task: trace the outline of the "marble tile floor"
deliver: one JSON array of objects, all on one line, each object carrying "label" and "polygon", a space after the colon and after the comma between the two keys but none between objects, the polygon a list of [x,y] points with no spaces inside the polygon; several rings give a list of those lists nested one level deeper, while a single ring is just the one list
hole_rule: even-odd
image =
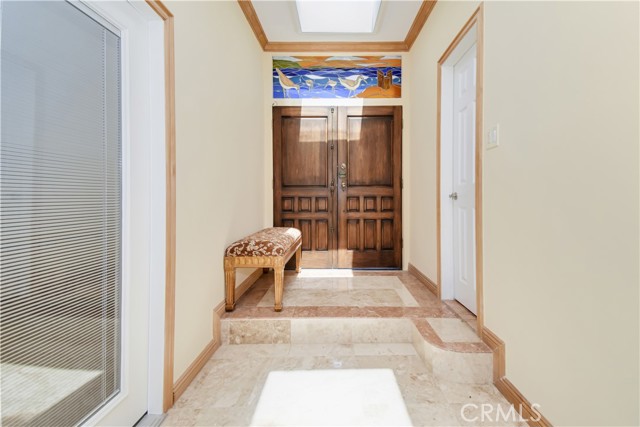
[{"label": "marble tile floor", "polygon": [[265,274],[238,300],[234,311],[223,316],[228,318],[261,317],[383,317],[458,318],[464,320],[470,327],[475,327],[475,316],[456,301],[441,301],[411,274],[403,271],[303,270],[301,274],[285,271],[285,290],[283,296],[284,311],[277,313],[273,311],[273,273]]},{"label": "marble tile floor", "polygon": [[492,353],[475,333],[475,316],[455,301],[441,301],[410,273],[393,271],[303,270],[301,274],[286,273],[283,309],[279,314],[273,310],[273,274],[265,274],[237,301],[236,310],[221,317],[221,346],[169,412],[163,426],[249,425],[268,373],[272,371],[333,369],[392,369],[414,426],[519,425],[512,417],[498,420],[490,416],[481,420],[479,412],[484,403],[507,414],[511,407],[492,384]]},{"label": "marble tile floor", "polygon": [[[475,332],[476,326],[476,317],[457,301],[441,301],[410,273],[400,271],[302,270],[301,274],[286,272],[283,299],[283,309],[280,313],[273,310],[273,273],[263,275],[237,302],[235,311],[222,315],[223,343],[289,343],[286,334],[290,333],[289,328],[296,328],[297,319],[409,319],[425,339],[441,349],[468,353],[489,352],[488,348],[480,341]],[[256,338],[257,329],[262,329],[270,337]],[[228,341],[228,328],[235,329],[234,340]],[[344,339],[342,332],[336,337],[328,337],[339,340]],[[258,319],[269,319],[273,322],[253,322]],[[240,331],[240,325],[246,329],[245,337]],[[377,331],[388,330],[389,323],[385,323],[386,327]],[[276,319],[286,320],[279,323]]]},{"label": "marble tile floor", "polygon": [[508,413],[510,405],[492,384],[461,384],[436,378],[410,343],[384,343],[362,344],[254,344],[224,345],[220,348],[169,412],[162,426],[249,426],[268,374],[272,371],[344,369],[392,369],[413,425],[418,426],[480,426],[489,425],[512,426],[525,426],[513,419],[497,422],[487,419],[481,422],[479,412],[482,404],[498,408],[504,413]]}]

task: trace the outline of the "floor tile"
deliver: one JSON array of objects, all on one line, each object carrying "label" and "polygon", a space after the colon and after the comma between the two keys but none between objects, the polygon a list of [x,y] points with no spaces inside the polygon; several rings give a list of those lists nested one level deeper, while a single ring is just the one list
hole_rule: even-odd
[{"label": "floor tile", "polygon": [[445,342],[481,342],[481,340],[473,330],[469,326],[466,322],[460,319],[440,318],[431,318],[427,320],[440,338]]},{"label": "floor tile", "polygon": [[223,314],[221,320],[222,344],[169,412],[163,426],[210,426],[223,425],[244,426],[250,424],[270,371],[294,371],[388,369],[392,371],[414,426],[498,425],[519,426],[518,421],[478,419],[476,423],[469,421],[483,404],[498,406],[507,414],[511,407],[491,383],[492,355],[474,331],[476,317],[456,301],[441,301],[413,276],[406,272],[383,271],[319,270],[303,269],[301,274],[285,271],[284,310],[280,312],[273,311],[273,272],[263,276],[238,300],[236,311]]}]

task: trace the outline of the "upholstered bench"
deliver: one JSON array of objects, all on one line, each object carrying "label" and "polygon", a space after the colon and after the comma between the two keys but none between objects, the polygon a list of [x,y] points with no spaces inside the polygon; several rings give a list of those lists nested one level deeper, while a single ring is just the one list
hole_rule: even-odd
[{"label": "upholstered bench", "polygon": [[232,311],[235,307],[235,268],[252,268],[256,267],[273,268],[275,279],[275,298],[274,309],[278,312],[282,310],[282,302],[284,283],[284,267],[295,252],[295,262],[296,272],[300,272],[301,250],[301,232],[294,228],[274,227],[262,230],[235,242],[226,249],[224,259],[225,281],[225,311]]}]

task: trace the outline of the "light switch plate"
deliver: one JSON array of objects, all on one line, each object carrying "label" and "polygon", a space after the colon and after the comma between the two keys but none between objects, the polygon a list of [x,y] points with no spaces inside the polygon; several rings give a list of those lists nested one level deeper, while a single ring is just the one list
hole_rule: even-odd
[{"label": "light switch plate", "polygon": [[491,128],[488,132],[487,139],[487,145],[486,149],[488,150],[490,149],[497,148],[499,145],[499,126],[497,123],[495,126]]}]

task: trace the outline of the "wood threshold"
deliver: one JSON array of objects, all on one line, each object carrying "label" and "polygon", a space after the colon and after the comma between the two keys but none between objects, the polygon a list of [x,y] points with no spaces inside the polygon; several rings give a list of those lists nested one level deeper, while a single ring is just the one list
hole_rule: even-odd
[{"label": "wood threshold", "polygon": [[291,42],[269,41],[265,33],[251,0],[237,0],[259,44],[265,52],[409,52],[436,4],[437,0],[423,0],[419,10],[404,40],[400,41],[356,42]]},{"label": "wood threshold", "polygon": [[176,242],[176,137],[175,114],[175,61],[174,38],[174,16],[161,0],[145,0],[148,4],[164,22],[165,91],[166,185],[166,262],[165,291],[165,335],[164,358],[163,391],[163,411],[166,412],[174,403],[173,383],[174,371],[175,300]]},{"label": "wood threshold", "polygon": [[433,294],[440,299],[439,289],[435,282],[430,279],[417,268],[413,264],[409,263],[408,266],[408,272],[412,274]]},{"label": "wood threshold", "polygon": [[437,117],[436,140],[436,211],[437,237],[436,241],[437,251],[437,282],[438,294],[441,295],[442,280],[441,229],[441,126],[442,114],[441,110],[442,84],[442,66],[469,31],[475,26],[477,33],[476,37],[477,61],[476,84],[475,157],[475,211],[476,287],[476,300],[477,330],[481,338],[484,332],[483,283],[483,268],[482,199],[483,127],[483,59],[484,55],[483,36],[483,4],[480,5],[465,24],[442,55],[438,62],[437,85]]}]

